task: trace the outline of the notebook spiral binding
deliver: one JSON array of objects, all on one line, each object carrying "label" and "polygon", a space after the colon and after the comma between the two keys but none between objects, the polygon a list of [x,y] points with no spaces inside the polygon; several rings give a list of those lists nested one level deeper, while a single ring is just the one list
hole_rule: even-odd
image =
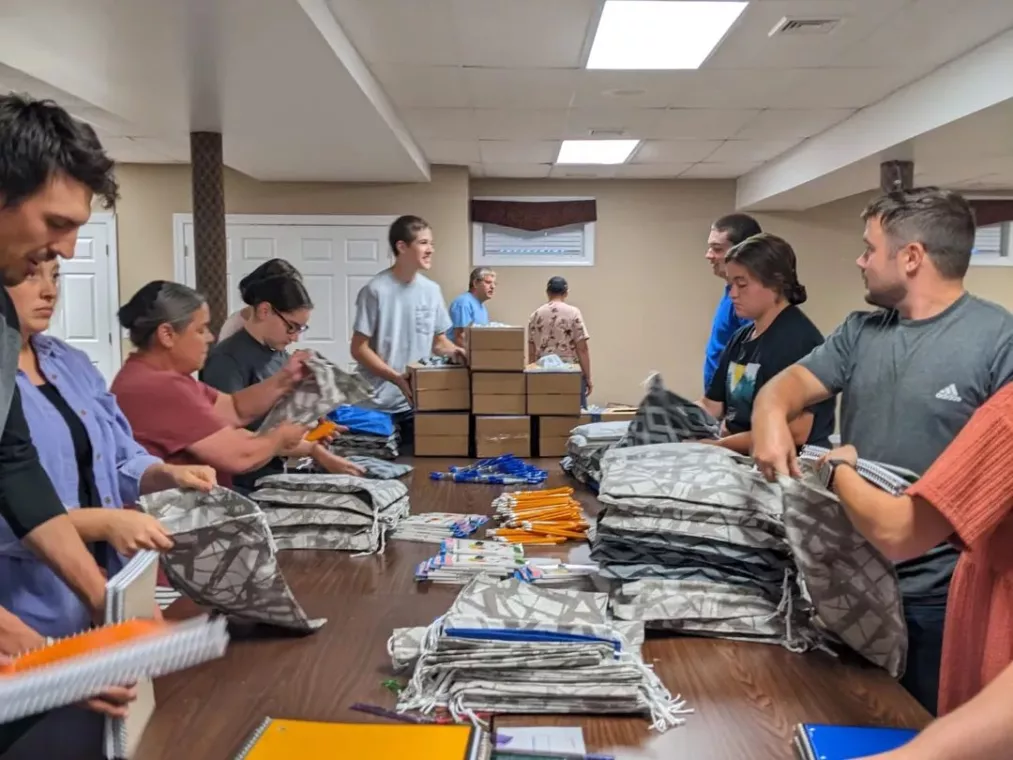
[{"label": "notebook spiral binding", "polygon": [[234,756],[233,760],[245,760],[249,755],[267,729],[274,720],[270,717],[266,717],[254,731],[250,735],[240,749],[238,753]]}]

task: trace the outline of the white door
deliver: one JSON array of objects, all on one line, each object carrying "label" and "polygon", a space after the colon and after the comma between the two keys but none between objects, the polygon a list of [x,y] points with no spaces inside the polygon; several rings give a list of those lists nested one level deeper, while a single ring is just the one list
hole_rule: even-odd
[{"label": "white door", "polygon": [[[346,367],[353,363],[349,351],[357,293],[370,278],[390,265],[391,261],[387,243],[388,226],[341,224],[262,224],[228,223],[227,227],[229,310],[230,315],[243,306],[238,291],[239,280],[270,258],[280,258],[288,261],[300,271],[314,306],[309,328],[302,337],[299,345],[317,350],[339,366]],[[196,280],[194,265],[191,223],[184,223],[186,266],[186,283],[194,287]]]},{"label": "white door", "polygon": [[120,367],[119,329],[115,323],[118,300],[117,283],[117,264],[115,252],[115,228],[112,214],[95,214],[90,222],[80,229],[74,258],[60,261],[61,278],[58,305],[48,332],[86,353],[109,384]]}]

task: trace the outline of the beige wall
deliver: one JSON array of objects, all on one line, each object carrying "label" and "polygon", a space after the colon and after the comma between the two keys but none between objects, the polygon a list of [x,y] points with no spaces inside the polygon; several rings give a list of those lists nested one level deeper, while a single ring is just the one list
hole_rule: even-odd
[{"label": "beige wall", "polygon": [[[661,371],[670,387],[690,396],[700,393],[702,358],[713,310],[723,289],[703,259],[709,223],[734,207],[734,182],[719,181],[547,181],[471,180],[463,168],[435,167],[430,184],[388,184],[260,183],[232,171],[226,174],[226,205],[228,213],[271,214],[420,214],[434,226],[437,249],[432,276],[443,288],[448,301],[464,289],[471,261],[468,201],[471,195],[582,195],[598,199],[598,216],[595,267],[558,269],[570,282],[572,303],[581,307],[590,328],[596,402],[637,402],[640,383],[652,369]],[[863,307],[861,282],[853,261],[861,251],[860,212],[867,197],[853,197],[803,213],[758,215],[763,228],[789,239],[799,256],[799,274],[810,295],[805,310],[823,331],[831,330],[850,310]],[[148,280],[173,277],[172,214],[190,212],[189,167],[181,166],[126,165],[120,168],[122,195],[118,215],[121,296],[127,298]],[[498,295],[488,304],[493,319],[523,325],[531,311],[543,301],[546,280],[558,270],[541,267],[500,269]],[[1013,309],[1013,268],[972,270],[967,285],[973,291]]]}]

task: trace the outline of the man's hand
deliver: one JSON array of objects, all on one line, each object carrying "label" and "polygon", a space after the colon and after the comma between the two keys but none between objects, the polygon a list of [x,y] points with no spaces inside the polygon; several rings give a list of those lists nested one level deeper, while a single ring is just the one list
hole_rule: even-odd
[{"label": "man's hand", "polygon": [[0,609],[0,665],[9,662],[10,657],[41,647],[45,644],[45,637],[26,624],[17,617],[6,610]]},{"label": "man's hand", "polygon": [[408,375],[399,375],[392,381],[403,394],[410,405],[414,407],[414,400]]},{"label": "man's hand", "polygon": [[308,426],[300,425],[293,422],[285,421],[270,430],[268,435],[274,438],[278,452],[284,452],[295,448],[301,443],[310,429]]},{"label": "man's hand", "polygon": [[345,474],[360,477],[365,476],[365,469],[359,465],[325,450],[316,458],[316,462],[329,473],[334,474]]},{"label": "man's hand", "polygon": [[168,532],[157,519],[142,512],[126,509],[110,509],[107,516],[108,523],[106,539],[119,554],[129,558],[142,549],[165,551],[172,548],[173,542]]},{"label": "man's hand", "polygon": [[857,467],[858,455],[856,448],[851,445],[845,445],[832,450],[826,455],[820,458],[818,463],[821,467],[825,463],[830,460],[847,462],[851,467]]},{"label": "man's hand", "polygon": [[778,474],[801,478],[801,471],[798,465],[795,441],[786,419],[753,416],[752,425],[752,455],[758,468],[767,481],[774,482]]},{"label": "man's hand", "polygon": [[193,490],[197,490],[206,493],[210,492],[217,483],[216,472],[213,467],[202,465],[170,465],[166,464],[166,472],[176,488]]},{"label": "man's hand", "polygon": [[[445,356],[447,356],[453,364],[467,365],[467,352],[465,348],[456,344],[452,344],[452,348],[447,350]],[[590,381],[589,383],[589,393],[590,391]]]},{"label": "man's hand", "polygon": [[586,391],[586,396],[590,396],[593,390],[593,385],[592,381],[590,377],[585,377]]}]

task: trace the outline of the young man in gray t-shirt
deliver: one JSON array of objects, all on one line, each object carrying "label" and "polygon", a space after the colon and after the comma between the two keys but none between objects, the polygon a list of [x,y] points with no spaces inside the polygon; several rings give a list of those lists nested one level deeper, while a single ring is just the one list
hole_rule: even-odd
[{"label": "young man in gray t-shirt", "polygon": [[[853,313],[816,350],[769,382],[756,397],[753,414],[754,458],[768,477],[798,470],[787,421],[814,403],[841,393],[841,442],[855,446],[861,457],[923,473],[959,432],[977,408],[1013,377],[1013,316],[1003,308],[965,293],[963,286],[976,230],[969,204],[956,193],[927,189],[893,193],[878,200],[866,210],[865,252],[857,260],[867,287],[866,300],[880,310]],[[935,711],[946,597],[957,554],[947,543],[918,558],[897,564],[909,631],[909,655],[903,684],[928,710]]]},{"label": "young man in gray t-shirt", "polygon": [[371,279],[358,293],[350,354],[359,364],[361,374],[373,387],[371,401],[376,408],[394,414],[405,445],[412,445],[411,413],[412,405],[410,386],[405,374],[408,365],[435,354],[464,361],[464,350],[451,342],[445,335],[451,324],[440,287],[420,272],[430,270],[433,250],[433,233],[427,222],[416,216],[401,216],[390,227],[389,240],[395,259],[394,265]]}]

